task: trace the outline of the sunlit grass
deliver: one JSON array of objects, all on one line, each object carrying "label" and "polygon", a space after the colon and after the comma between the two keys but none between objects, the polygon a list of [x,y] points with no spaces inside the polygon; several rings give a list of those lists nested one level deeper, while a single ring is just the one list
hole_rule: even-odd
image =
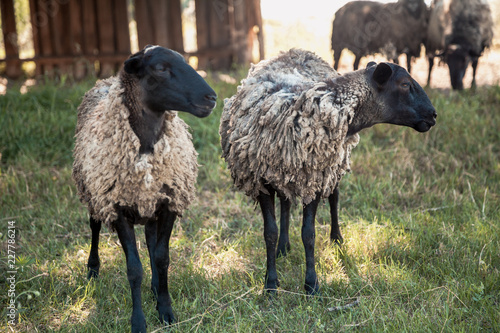
[{"label": "sunlit grass", "polygon": [[[243,194],[234,190],[229,174],[220,156],[218,125],[224,99],[236,92],[236,86],[209,73],[208,80],[218,93],[218,105],[211,117],[200,119],[181,114],[190,126],[199,156],[198,198],[175,224],[171,242],[170,289],[178,322],[170,331],[225,332],[322,332],[326,331],[453,332],[495,331],[500,325],[498,306],[500,302],[500,136],[500,87],[483,87],[474,92],[445,95],[436,89],[428,92],[438,111],[438,124],[428,133],[418,133],[408,128],[380,125],[361,133],[361,143],[353,152],[352,172],[343,179],[340,188],[340,217],[344,243],[341,248],[329,242],[329,208],[325,202],[320,205],[316,223],[316,265],[321,287],[321,295],[307,298],[303,289],[305,264],[300,232],[301,216],[300,207],[293,207],[290,234],[292,247],[288,256],[277,261],[280,286],[277,296],[270,300],[262,291],[265,268],[265,252],[261,215],[255,204]],[[17,331],[106,332],[128,332],[131,303],[124,256],[116,235],[104,229],[100,237],[101,273],[97,280],[86,280],[86,264],[90,243],[87,212],[78,200],[71,176],[73,136],[77,107],[84,93],[94,82],[90,80],[79,84],[50,82],[31,88],[23,95],[13,89],[0,98],[0,211],[2,250],[5,254],[7,221],[15,221],[18,269],[16,290],[20,321]],[[144,308],[149,331],[160,329],[154,299],[149,289],[151,278],[143,227],[135,229],[145,274],[142,284]],[[343,311],[331,311],[327,309],[354,303],[358,304]],[[8,301],[5,287],[0,294],[2,305]],[[0,265],[6,268],[4,256]]]}]

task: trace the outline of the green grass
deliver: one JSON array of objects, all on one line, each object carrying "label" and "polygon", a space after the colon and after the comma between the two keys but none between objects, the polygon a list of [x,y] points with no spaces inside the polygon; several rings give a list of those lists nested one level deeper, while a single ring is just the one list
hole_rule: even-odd
[{"label": "green grass", "polygon": [[[171,241],[170,287],[175,313],[179,321],[169,332],[294,332],[357,331],[380,332],[496,332],[500,326],[500,87],[481,87],[476,91],[446,96],[438,91],[428,91],[439,115],[436,127],[424,135],[407,128],[379,125],[361,133],[361,142],[353,153],[353,170],[341,183],[341,227],[345,241],[341,249],[329,243],[328,206],[322,203],[317,216],[316,259],[321,288],[321,296],[306,297],[303,289],[305,264],[300,234],[300,209],[295,206],[291,223],[292,249],[288,257],[277,260],[281,286],[278,295],[270,300],[262,291],[265,268],[265,252],[261,216],[254,203],[232,187],[232,182],[220,156],[218,128],[223,100],[236,92],[236,86],[209,77],[209,82],[219,94],[218,106],[213,115],[202,120],[182,114],[191,127],[201,166],[198,182],[198,198],[175,226]],[[0,98],[0,208],[1,270],[7,272],[8,221],[15,221],[17,280],[16,291],[19,322],[14,329],[21,332],[127,332],[130,328],[131,302],[124,256],[116,235],[105,230],[101,234],[101,274],[97,280],[86,280],[86,262],[90,246],[90,232],[85,208],[79,203],[71,177],[73,135],[77,108],[85,91],[93,85],[92,80],[78,84],[45,82],[24,95],[12,90]],[[149,287],[151,275],[143,228],[136,228],[145,274],[142,288],[145,314],[150,332],[161,329]],[[5,272],[1,277],[0,303],[5,305],[9,302],[7,276]],[[343,311],[328,311],[333,307],[354,303],[357,299],[359,304]],[[7,328],[7,309],[2,305],[0,328]]]}]

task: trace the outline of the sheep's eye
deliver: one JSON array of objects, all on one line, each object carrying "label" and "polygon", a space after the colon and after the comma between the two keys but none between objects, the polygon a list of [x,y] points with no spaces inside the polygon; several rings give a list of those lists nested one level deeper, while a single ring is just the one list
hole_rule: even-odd
[{"label": "sheep's eye", "polygon": [[410,83],[408,82],[403,82],[402,84],[401,82],[401,87],[405,88],[406,89],[410,87]]},{"label": "sheep's eye", "polygon": [[164,64],[158,64],[155,66],[155,70],[159,73],[166,74],[170,74],[170,68]]}]

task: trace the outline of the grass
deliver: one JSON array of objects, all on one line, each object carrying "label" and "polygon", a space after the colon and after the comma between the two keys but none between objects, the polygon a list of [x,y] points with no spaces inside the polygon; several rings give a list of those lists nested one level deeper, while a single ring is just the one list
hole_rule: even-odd
[{"label": "grass", "polygon": [[[236,92],[236,86],[214,78],[208,80],[219,95],[218,107],[210,117],[203,119],[182,115],[191,127],[201,166],[198,182],[198,197],[181,219],[176,222],[171,240],[170,288],[178,323],[168,330],[174,332],[322,332],[329,331],[410,332],[496,332],[500,326],[500,119],[500,87],[480,87],[474,92],[444,94],[430,89],[429,94],[438,112],[438,124],[429,133],[421,134],[408,128],[380,125],[362,132],[360,145],[353,152],[353,170],[341,183],[341,227],[345,242],[341,249],[329,243],[328,205],[321,205],[317,217],[316,259],[321,288],[321,296],[306,297],[303,288],[305,264],[300,234],[300,208],[294,206],[291,227],[292,250],[287,257],[277,261],[281,286],[278,295],[270,300],[262,291],[265,268],[265,254],[261,216],[254,203],[234,188],[220,155],[218,128],[223,100]],[[91,80],[79,84],[47,82],[22,95],[13,88],[0,98],[0,217],[1,261],[2,273],[9,270],[7,257],[8,223],[14,220],[16,248],[16,303],[20,322],[14,326],[7,325],[7,308],[2,306],[0,328],[22,332],[124,332],[130,329],[131,302],[124,257],[116,235],[105,230],[101,234],[101,274],[97,280],[86,280],[86,262],[90,246],[87,211],[79,202],[71,179],[72,147],[77,108],[85,91],[94,84]],[[143,228],[136,228],[145,274],[142,288],[145,313],[149,331],[162,331],[149,287],[151,277]],[[10,300],[6,273],[1,276],[0,303],[7,304]],[[355,302],[356,306],[338,311],[328,309]]]}]

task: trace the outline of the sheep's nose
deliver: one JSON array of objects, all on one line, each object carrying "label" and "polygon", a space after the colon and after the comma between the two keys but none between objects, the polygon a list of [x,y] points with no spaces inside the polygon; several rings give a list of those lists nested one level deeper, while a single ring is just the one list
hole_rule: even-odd
[{"label": "sheep's nose", "polygon": [[437,117],[437,113],[435,109],[433,112],[433,116],[435,120]]},{"label": "sheep's nose", "polygon": [[215,94],[208,94],[204,96],[205,100],[213,102],[216,102],[217,95]]}]

